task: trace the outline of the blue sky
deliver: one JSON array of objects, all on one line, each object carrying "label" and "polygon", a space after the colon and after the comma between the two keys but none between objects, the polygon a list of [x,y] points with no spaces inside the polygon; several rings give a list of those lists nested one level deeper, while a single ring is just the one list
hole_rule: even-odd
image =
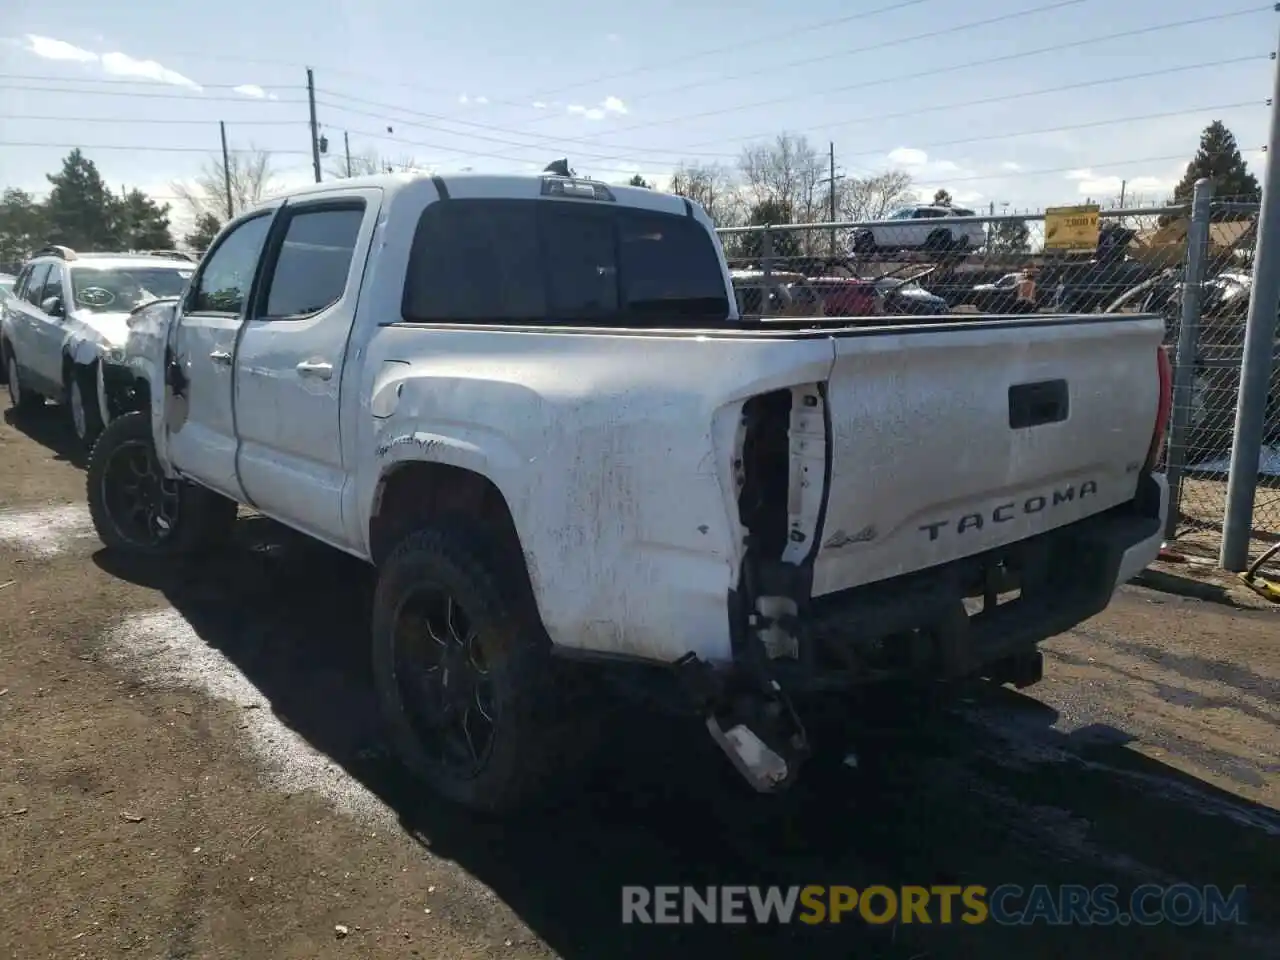
[{"label": "blue sky", "polygon": [[[166,200],[219,144],[217,121],[226,120],[231,146],[272,148],[282,185],[310,179],[304,65],[315,69],[319,118],[336,155],[348,130],[353,151],[410,157],[438,171],[536,169],[563,155],[580,171],[615,181],[636,172],[659,181],[682,159],[732,164],[744,144],[784,130],[806,134],[821,151],[833,140],[840,172],[858,175],[900,166],[925,190],[945,186],[966,203],[1020,208],[1114,196],[1125,178],[1129,195],[1156,199],[1178,178],[1206,122],[1224,119],[1259,173],[1280,18],[1267,3],[1227,0],[1216,6],[1187,0],[814,0],[800,7],[777,0],[742,0],[733,6],[659,0],[636,6],[535,4],[490,0],[426,7],[410,0],[222,1],[216,4],[104,3],[99,0],[64,0],[56,5],[20,0],[4,19],[0,65],[0,184],[43,192],[66,147],[10,144],[82,145],[110,183],[136,186]],[[1103,40],[1109,35],[1236,11],[1252,12],[1215,21]]]}]

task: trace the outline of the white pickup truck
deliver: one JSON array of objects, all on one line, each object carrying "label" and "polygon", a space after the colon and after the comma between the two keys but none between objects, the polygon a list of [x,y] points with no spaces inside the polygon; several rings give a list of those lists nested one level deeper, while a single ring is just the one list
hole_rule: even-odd
[{"label": "white pickup truck", "polygon": [[1037,643],[1103,610],[1116,588],[1156,557],[1168,495],[1153,467],[1169,413],[1170,381],[1159,318],[1142,316],[795,319],[753,324],[739,318],[723,253],[705,211],[676,195],[549,175],[386,176],[313,186],[265,204],[224,227],[182,296],[135,310],[124,364],[109,379],[128,383],[138,408],[111,421],[92,452],[87,495],[98,533],[107,546],[167,558],[216,544],[242,503],[378,568],[372,638],[376,680],[392,737],[405,763],[439,794],[480,809],[512,809],[546,786],[581,718],[562,683],[587,677],[678,693],[749,781],[763,792],[790,783],[809,748],[801,720],[809,696],[879,681],[980,676],[1025,687],[1042,675]]}]

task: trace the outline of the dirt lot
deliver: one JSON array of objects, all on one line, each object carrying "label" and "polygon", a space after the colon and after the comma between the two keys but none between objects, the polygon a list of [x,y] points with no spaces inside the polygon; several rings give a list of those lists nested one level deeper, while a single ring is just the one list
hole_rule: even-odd
[{"label": "dirt lot", "polygon": [[[1107,613],[1048,644],[1047,680],[1026,693],[977,687],[942,715],[855,709],[843,725],[820,731],[831,756],[783,799],[757,798],[739,783],[698,727],[621,712],[607,721],[614,738],[587,788],[550,812],[503,825],[475,821],[419,795],[385,754],[369,691],[364,638],[370,576],[359,564],[253,519],[241,519],[234,551],[198,570],[135,570],[101,551],[83,512],[83,475],[56,408],[21,426],[0,424],[0,955],[18,958],[621,957],[704,957],[726,946],[737,956],[928,957],[1280,957],[1280,616],[1127,588]],[[622,884],[1116,883],[1175,882],[1249,887],[1248,927],[867,926],[856,920],[837,927],[629,928],[619,924]],[[856,769],[838,761],[853,750]]]}]

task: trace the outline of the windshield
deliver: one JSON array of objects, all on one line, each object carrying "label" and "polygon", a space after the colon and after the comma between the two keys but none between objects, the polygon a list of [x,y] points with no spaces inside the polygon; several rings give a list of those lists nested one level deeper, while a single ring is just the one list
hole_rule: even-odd
[{"label": "windshield", "polygon": [[108,268],[88,267],[72,267],[71,280],[74,308],[100,312],[128,312],[140,305],[162,297],[178,296],[182,293],[193,271],[191,267],[176,265]]}]

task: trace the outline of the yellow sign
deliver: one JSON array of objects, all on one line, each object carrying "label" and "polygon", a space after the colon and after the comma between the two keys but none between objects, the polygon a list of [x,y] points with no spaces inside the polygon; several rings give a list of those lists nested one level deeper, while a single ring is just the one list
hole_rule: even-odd
[{"label": "yellow sign", "polygon": [[1095,205],[1047,208],[1045,212],[1045,250],[1070,251],[1093,251],[1097,248],[1099,236],[1099,207]]}]

